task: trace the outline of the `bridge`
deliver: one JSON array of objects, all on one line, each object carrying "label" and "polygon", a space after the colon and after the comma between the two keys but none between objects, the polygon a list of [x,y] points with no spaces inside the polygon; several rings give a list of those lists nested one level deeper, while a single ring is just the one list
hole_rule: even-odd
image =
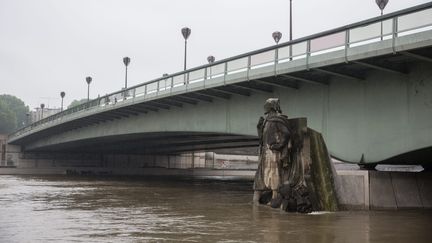
[{"label": "bridge", "polygon": [[332,156],[344,161],[357,163],[361,161],[367,163],[385,162],[426,163],[432,152],[432,2],[396,12],[229,58],[152,80],[148,82],[106,95],[40,120],[9,135],[7,143],[21,146],[24,152],[42,152],[146,154],[180,153],[186,151],[208,151],[224,148],[255,147],[257,143],[256,124],[263,111],[264,101],[271,96],[280,98],[283,111],[290,117],[308,117],[308,126],[322,133]]}]

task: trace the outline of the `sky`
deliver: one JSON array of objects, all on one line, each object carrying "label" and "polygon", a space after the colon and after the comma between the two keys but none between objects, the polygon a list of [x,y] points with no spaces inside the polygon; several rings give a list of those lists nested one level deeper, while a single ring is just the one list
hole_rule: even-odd
[{"label": "sky", "polygon": [[[207,56],[212,55],[218,60],[273,45],[272,32],[279,31],[283,34],[281,42],[289,41],[289,0],[35,0],[0,0],[0,94],[9,94],[17,96],[33,109],[43,103],[50,108],[61,107],[60,91],[66,92],[65,106],[75,99],[87,98],[87,84],[84,77],[91,76],[93,80],[90,87],[90,98],[120,90],[124,85],[124,75],[125,69],[122,59],[127,55],[131,59],[128,69],[128,86],[143,83],[162,76],[163,73],[175,73],[183,70],[184,41],[180,29],[186,26],[193,30],[188,40],[188,68],[207,64]],[[374,0],[293,0],[293,39],[298,38],[377,16],[380,12]],[[423,0],[390,0],[385,10],[388,13],[427,2]]]}]

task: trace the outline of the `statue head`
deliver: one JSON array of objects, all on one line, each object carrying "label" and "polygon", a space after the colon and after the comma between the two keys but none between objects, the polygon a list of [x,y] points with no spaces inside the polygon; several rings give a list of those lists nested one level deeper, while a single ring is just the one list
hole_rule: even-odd
[{"label": "statue head", "polygon": [[266,114],[272,111],[279,113],[282,113],[280,106],[280,102],[278,98],[270,98],[268,99],[267,99],[264,106],[265,114]]}]

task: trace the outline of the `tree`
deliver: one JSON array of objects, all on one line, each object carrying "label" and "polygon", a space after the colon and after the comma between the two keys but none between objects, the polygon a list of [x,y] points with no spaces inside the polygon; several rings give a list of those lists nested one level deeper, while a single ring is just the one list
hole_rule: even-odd
[{"label": "tree", "polygon": [[12,131],[16,128],[17,125],[16,116],[14,116],[13,112],[8,108],[6,104],[0,100],[0,134],[6,134]]},{"label": "tree", "polygon": [[3,94],[4,95],[0,95],[0,133],[9,133],[27,124],[27,114],[29,111],[29,107],[25,106],[24,102],[15,96]]},{"label": "tree", "polygon": [[68,109],[76,106],[87,102],[87,100],[85,97],[84,99],[78,100],[73,100],[69,106],[68,105]]}]

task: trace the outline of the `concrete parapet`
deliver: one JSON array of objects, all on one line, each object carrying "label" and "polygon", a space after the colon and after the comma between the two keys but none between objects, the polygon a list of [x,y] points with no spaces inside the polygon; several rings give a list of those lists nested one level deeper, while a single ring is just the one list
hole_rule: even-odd
[{"label": "concrete parapet", "polygon": [[415,208],[424,207],[420,197],[419,189],[417,181],[416,173],[390,173],[393,188],[396,202],[398,208]]},{"label": "concrete parapet", "polygon": [[370,191],[370,205],[371,209],[396,209],[397,205],[395,197],[393,185],[392,186],[391,172],[370,171],[369,174],[370,183],[369,187]]},{"label": "concrete parapet", "polygon": [[335,180],[335,185],[338,196],[339,203],[341,208],[346,210],[350,209],[369,210],[369,178],[368,171],[354,170],[343,170],[341,171],[337,171],[338,180]]},{"label": "concrete parapet", "polygon": [[432,173],[426,172],[414,173],[416,172],[394,172],[372,171],[350,170],[348,171],[337,171],[339,179],[336,187],[340,203],[343,209],[396,209],[419,208],[432,208]]},{"label": "concrete parapet", "polygon": [[432,208],[432,173],[430,172],[423,172],[417,174],[417,183],[419,190],[420,198],[424,208]]}]

